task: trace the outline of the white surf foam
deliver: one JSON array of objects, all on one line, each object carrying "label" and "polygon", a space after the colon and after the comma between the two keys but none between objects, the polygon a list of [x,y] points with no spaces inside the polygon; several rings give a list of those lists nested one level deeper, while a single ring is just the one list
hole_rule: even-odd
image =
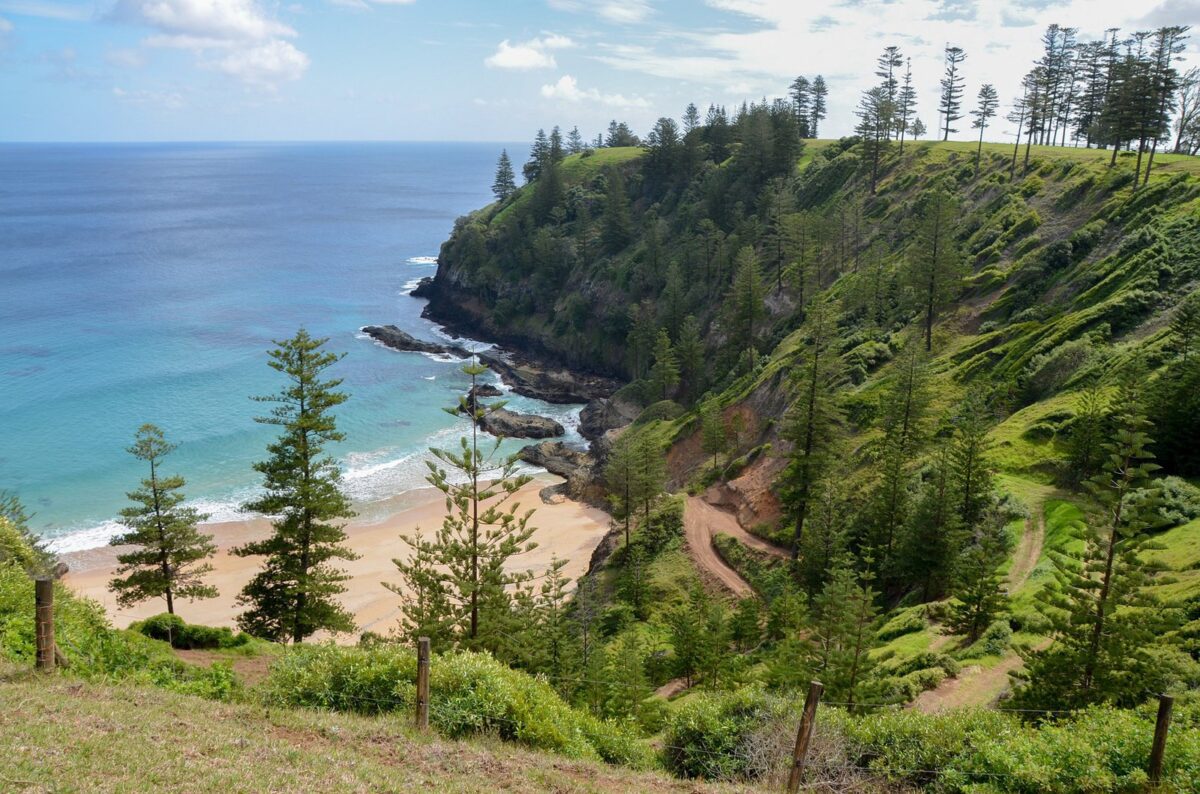
[{"label": "white surf foam", "polygon": [[415,256],[409,258],[406,260],[408,264],[417,265],[436,265],[438,260],[436,256]]}]

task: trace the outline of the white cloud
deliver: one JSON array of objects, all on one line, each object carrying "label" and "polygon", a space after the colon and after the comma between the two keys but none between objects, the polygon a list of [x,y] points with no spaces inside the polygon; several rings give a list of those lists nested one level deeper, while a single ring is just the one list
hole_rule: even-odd
[{"label": "white cloud", "polygon": [[127,90],[120,87],[113,87],[112,92],[114,97],[119,101],[126,104],[141,106],[159,107],[171,110],[182,108],[185,104],[183,96],[175,91]]},{"label": "white cloud", "polygon": [[143,40],[144,47],[178,49],[194,52],[199,66],[215,69],[256,87],[272,90],[281,82],[299,79],[311,64],[308,56],[286,40],[298,35],[294,29],[269,15],[257,0],[117,0],[110,13],[110,18],[151,28],[156,32]]},{"label": "white cloud", "polygon": [[600,4],[597,10],[600,16],[610,21],[623,24],[632,24],[641,22],[650,16],[652,10],[648,2],[644,0],[609,0]]},{"label": "white cloud", "polygon": [[281,82],[295,80],[301,77],[311,63],[309,57],[287,42],[280,39],[272,39],[260,45],[246,49],[237,49],[215,63],[214,67],[220,71],[238,78],[247,83],[271,89]]},{"label": "white cloud", "polygon": [[40,0],[3,0],[0,4],[0,10],[23,16],[27,16],[68,21],[86,21],[93,18],[93,9],[90,3],[69,3],[47,2]]},{"label": "white cloud", "polygon": [[[590,2],[586,3],[579,0],[548,0],[548,5],[555,10],[574,12],[576,13],[590,11],[610,22],[621,24],[632,24],[642,22],[651,16],[653,10],[648,0],[604,0],[598,3]],[[755,2],[755,0],[729,0],[733,2]]]},{"label": "white cloud", "polygon": [[137,22],[157,29],[165,33],[204,38],[260,40],[278,36],[296,36],[294,29],[267,16],[254,0],[118,0],[111,13],[113,17],[124,21]]},{"label": "white cloud", "polygon": [[1200,0],[1165,0],[1140,20],[1144,24],[1154,26],[1183,25],[1195,25],[1200,24]]},{"label": "white cloud", "polygon": [[507,39],[500,42],[496,52],[485,59],[485,65],[492,68],[520,70],[526,70],[542,68],[555,68],[557,64],[553,55],[535,47],[520,44],[514,45]]},{"label": "white cloud", "polygon": [[11,22],[4,18],[0,16],[0,34],[5,34],[10,32],[13,30],[13,26]]},{"label": "white cloud", "polygon": [[564,49],[574,46],[574,42],[568,37],[548,32],[542,37],[515,44],[507,39],[501,41],[495,53],[485,59],[485,65],[491,68],[518,70],[528,70],[546,68],[556,68],[557,64],[553,54],[548,50]]},{"label": "white cloud", "polygon": [[211,49],[231,49],[240,45],[245,46],[246,42],[236,40],[178,34],[154,34],[142,39],[141,43],[144,47],[159,49],[177,49],[198,52]]},{"label": "white cloud", "polygon": [[374,5],[390,5],[395,6],[412,4],[416,0],[369,0],[335,0],[330,0],[330,2],[336,5],[357,10],[365,10],[369,9]]},{"label": "white cloud", "polygon": [[543,85],[540,92],[544,98],[564,101],[572,103],[592,102],[615,108],[641,108],[648,107],[650,103],[646,99],[637,96],[627,97],[621,94],[604,94],[596,89],[581,89],[573,75],[563,75],[556,83]]}]

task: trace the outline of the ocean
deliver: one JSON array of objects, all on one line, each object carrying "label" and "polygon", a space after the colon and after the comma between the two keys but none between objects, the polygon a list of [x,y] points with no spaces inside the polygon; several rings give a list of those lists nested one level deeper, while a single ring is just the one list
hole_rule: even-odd
[{"label": "ocean", "polygon": [[[186,477],[188,499],[220,522],[245,518],[239,507],[258,487],[252,463],[263,458],[274,429],[254,422],[264,407],[249,398],[277,391],[283,381],[266,363],[271,344],[304,326],[346,357],[332,370],[351,397],[336,413],[347,440],[331,450],[342,466],[346,488],[363,514],[387,498],[423,486],[428,446],[454,444],[466,425],[441,409],[455,402],[467,383],[456,362],[381,348],[358,331],[363,325],[393,323],[423,338],[436,339],[440,330],[419,317],[424,301],[407,295],[418,279],[436,271],[435,256],[457,217],[491,201],[490,186],[501,144],[385,143],[199,144],[0,144],[0,489],[16,493],[33,515],[32,527],[61,552],[103,545],[120,527],[113,520],[145,471],[126,451],[141,423],[154,422],[178,445],[164,469]],[[554,406],[514,396],[509,407],[556,417],[575,439],[579,406]],[[527,151],[509,144],[509,153],[521,162]]]}]

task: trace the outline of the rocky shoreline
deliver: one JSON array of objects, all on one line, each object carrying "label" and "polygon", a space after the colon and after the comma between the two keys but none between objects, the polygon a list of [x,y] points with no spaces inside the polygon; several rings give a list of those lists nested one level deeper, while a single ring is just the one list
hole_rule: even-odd
[{"label": "rocky shoreline", "polygon": [[[495,340],[500,346],[483,351],[470,351],[467,345],[452,343],[446,344],[422,341],[394,326],[368,326],[361,329],[378,342],[393,349],[449,356],[464,359],[474,356],[517,394],[556,404],[584,403],[580,416],[580,434],[589,442],[586,450],[561,441],[545,440],[524,446],[519,453],[520,459],[564,478],[565,482],[540,494],[548,504],[564,496],[607,510],[609,506],[603,479],[603,464],[617,435],[638,417],[641,406],[616,394],[625,383],[611,376],[583,371],[542,348],[536,340],[503,334],[486,319],[488,307],[480,301],[466,300],[478,306],[463,305],[463,295],[444,289],[437,278],[424,278],[409,295],[429,300],[421,315],[434,322],[453,336]],[[484,429],[498,436],[550,439],[563,433],[561,426],[549,418],[518,414],[501,409],[484,418]],[[598,544],[589,562],[588,573],[603,563],[617,546],[619,533],[614,529]],[[485,383],[466,396],[466,404],[473,407],[476,397],[499,396]]]},{"label": "rocky shoreline", "polygon": [[463,359],[475,356],[480,362],[494,371],[518,394],[556,404],[584,403],[613,394],[622,384],[613,378],[577,373],[551,362],[545,362],[522,352],[515,352],[494,348],[483,351],[472,351],[460,344],[445,344],[420,340],[394,325],[369,325],[360,329],[376,341],[390,348],[401,351],[445,355]]}]

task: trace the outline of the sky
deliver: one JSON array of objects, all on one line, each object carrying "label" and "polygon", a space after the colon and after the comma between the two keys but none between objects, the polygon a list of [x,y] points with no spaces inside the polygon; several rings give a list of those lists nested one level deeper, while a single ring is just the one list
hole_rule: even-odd
[{"label": "sky", "polygon": [[[910,58],[920,95],[919,116],[933,129],[944,48],[948,42],[964,48],[967,98],[989,81],[1000,91],[1003,115],[1040,48],[1039,36],[1050,22],[1078,28],[1080,40],[1099,38],[1109,26],[1131,31],[1171,24],[1196,25],[1186,58],[1200,65],[1200,0],[704,0],[92,0],[0,0],[0,141],[333,140],[527,140],[538,127],[577,126],[589,139],[616,118],[643,134],[659,116],[680,117],[687,103],[728,105],[783,95],[794,76],[823,74],[831,90],[822,138],[850,133],[860,92],[874,83],[874,61],[883,47],[895,44]],[[1000,120],[989,139],[1003,140],[1006,123]],[[956,138],[972,137],[965,119]]]}]

